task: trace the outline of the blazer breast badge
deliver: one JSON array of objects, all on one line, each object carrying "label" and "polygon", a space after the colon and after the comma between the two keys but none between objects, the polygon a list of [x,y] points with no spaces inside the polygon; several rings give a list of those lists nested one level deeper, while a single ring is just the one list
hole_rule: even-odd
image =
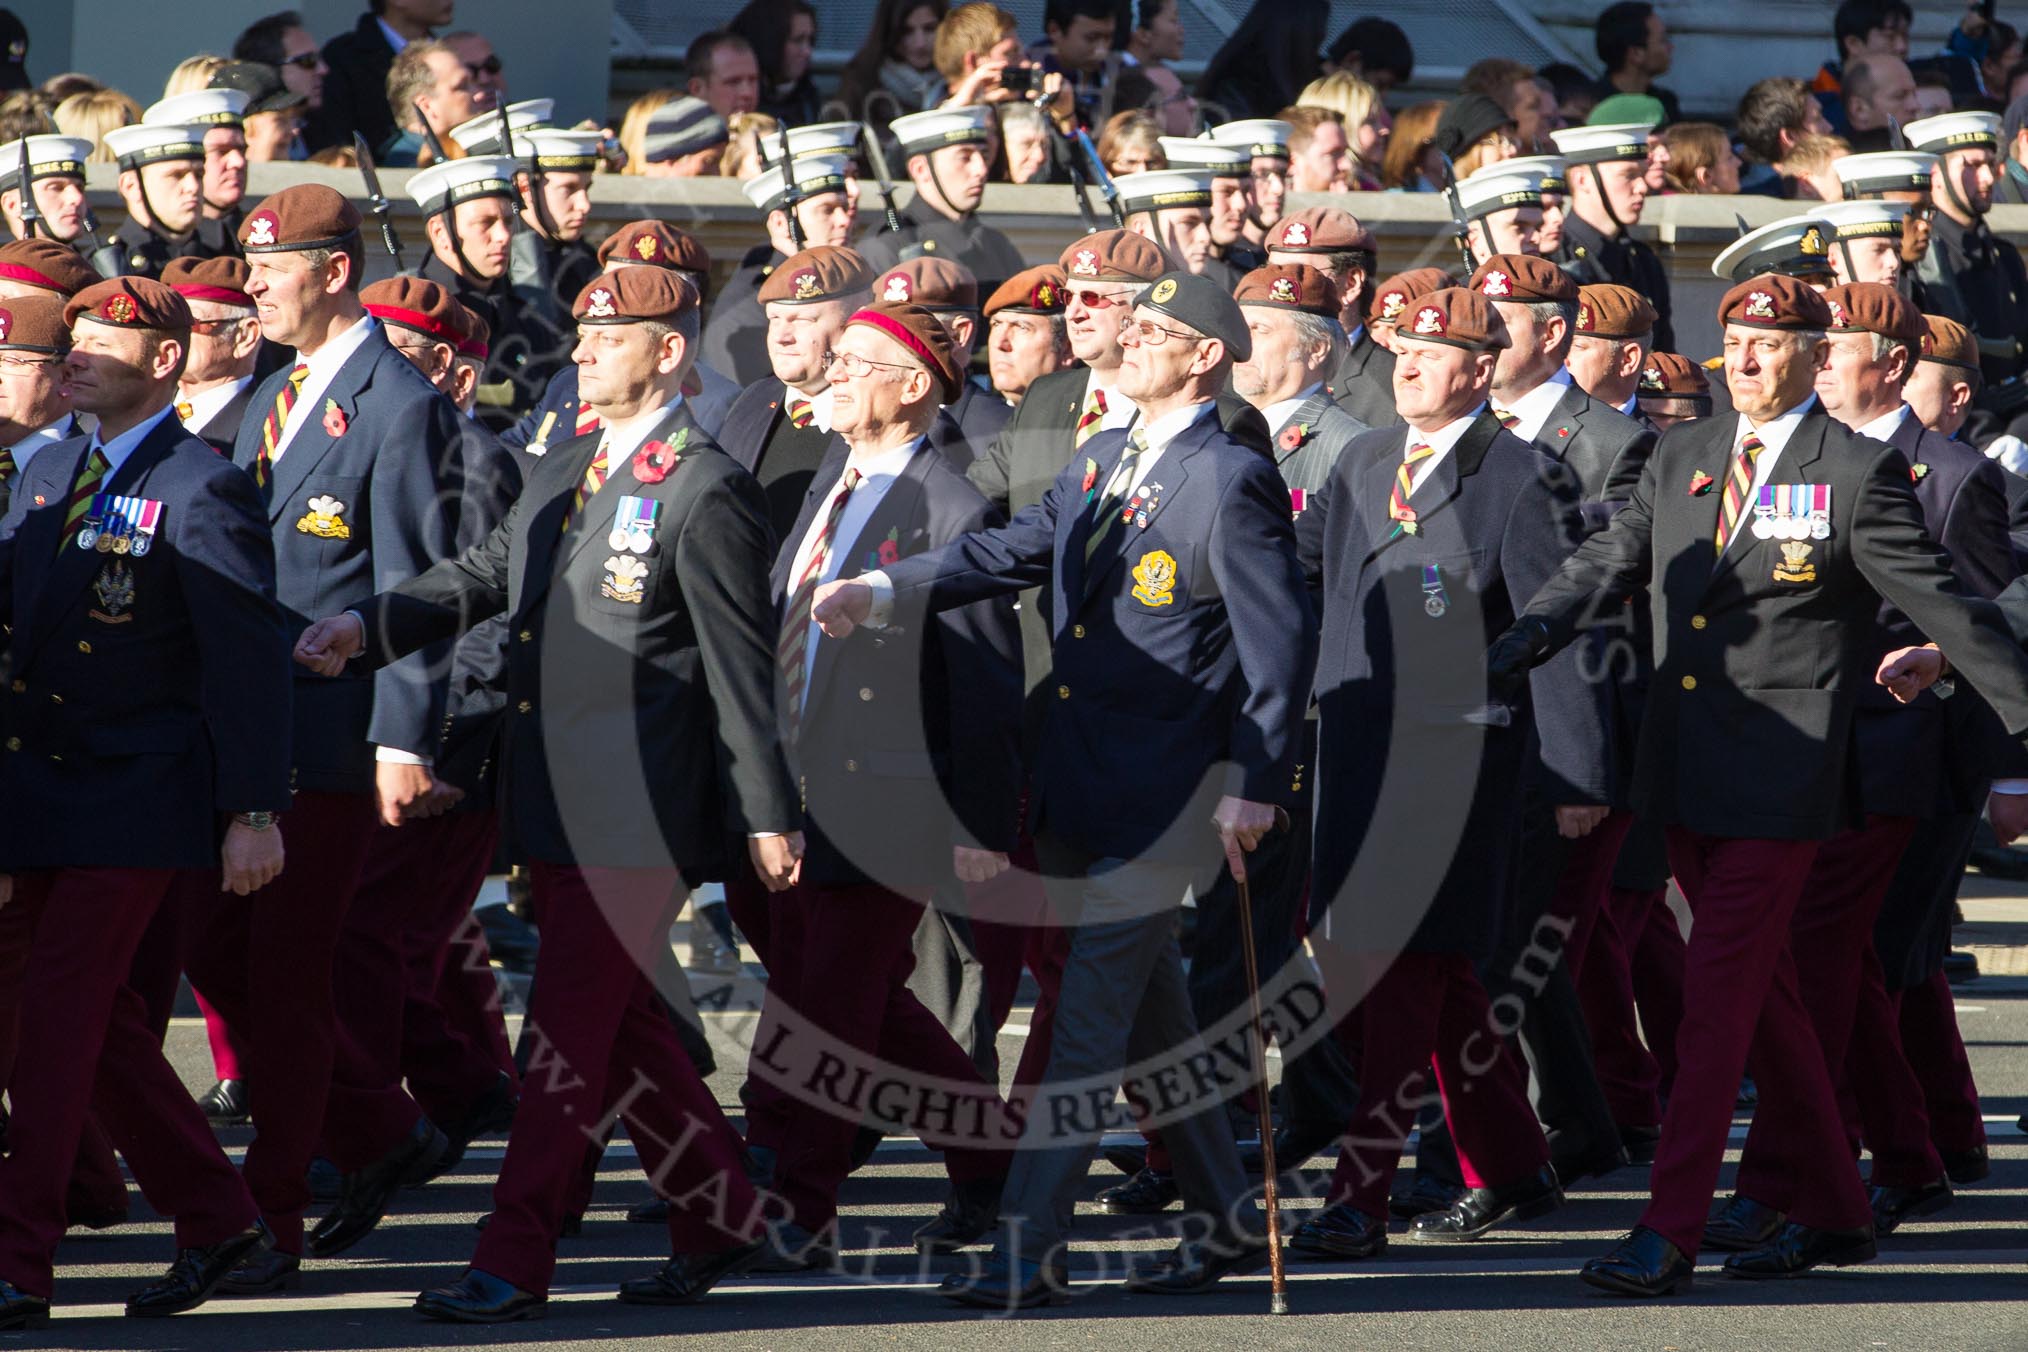
[{"label": "blazer breast badge", "polygon": [[1166,551],[1154,550],[1143,555],[1131,572],[1136,584],[1131,592],[1132,598],[1150,607],[1159,607],[1171,604],[1176,580],[1176,561]]},{"label": "blazer breast badge", "polygon": [[351,538],[349,523],[344,518],[347,504],[327,495],[321,495],[308,500],[305,514],[296,523],[296,530],[323,539],[345,540]]}]

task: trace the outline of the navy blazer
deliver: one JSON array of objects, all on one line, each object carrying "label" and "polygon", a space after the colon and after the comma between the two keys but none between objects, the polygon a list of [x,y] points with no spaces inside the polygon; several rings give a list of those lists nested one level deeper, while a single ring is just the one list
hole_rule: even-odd
[{"label": "navy blazer", "polygon": [[1072,847],[1102,857],[1204,861],[1218,852],[1208,821],[1222,793],[1266,803],[1287,802],[1316,633],[1300,582],[1287,489],[1270,461],[1229,434],[1214,414],[1201,417],[1167,446],[1148,479],[1157,490],[1142,519],[1118,524],[1087,566],[1093,496],[1107,480],[1128,442],[1125,432],[1100,433],[1062,469],[1040,502],[1021,511],[1004,527],[979,532],[888,569],[898,610],[924,602],[937,611],[1032,587],[1047,587],[1052,600],[1052,691],[1033,766],[1029,821]]},{"label": "navy blazer", "polygon": [[[558,445],[574,438],[578,405],[578,367],[568,363],[549,380],[537,404],[499,438],[507,448],[539,457],[550,445]],[[742,390],[737,384],[701,362],[692,366],[692,378],[686,382],[685,397],[698,424],[711,437],[718,438],[725,417]]]},{"label": "navy blazer", "polygon": [[[499,762],[499,737],[505,703],[507,630],[504,619],[497,617],[476,625],[458,641],[453,651],[435,774],[466,791],[459,810],[491,809]],[[461,418],[458,454],[460,510],[454,547],[460,553],[482,542],[500,523],[523,487],[523,459],[474,418]]]},{"label": "navy blazer", "polygon": [[[807,698],[790,759],[803,784],[808,822],[802,879],[819,886],[855,886],[869,881],[917,895],[951,882],[953,844],[1009,851],[1019,828],[1021,666],[1019,636],[1011,596],[998,596],[929,616],[918,603],[881,633],[863,628],[842,640],[821,637],[806,679]],[[1003,518],[927,443],[910,458],[855,539],[841,542],[837,577],[850,578],[1002,523]],[[840,439],[819,468],[798,520],[781,544],[770,581],[777,608],[786,604],[796,553],[818,516],[826,510],[849,453]],[[783,619],[784,626],[807,624],[805,616]]]},{"label": "navy blazer", "polygon": [[[462,493],[457,480],[462,416],[375,327],[342,367],[273,468],[266,509],[275,547],[279,599],[296,631],[321,617],[342,613],[376,593],[423,572],[452,550]],[[368,677],[359,673],[326,678],[297,667],[293,756],[299,790],[371,792],[375,746],[387,746],[434,758],[446,700],[444,654],[423,654]],[[250,472],[262,443],[265,415],[244,422],[232,458]],[[288,375],[284,369],[263,382],[251,401],[253,409],[268,410]]]},{"label": "navy blazer", "polygon": [[4,695],[5,751],[0,760],[0,871],[64,867],[214,868],[225,814],[289,807],[290,631],[276,601],[273,549],[252,481],[179,424],[171,412],[102,485],[104,492],[162,502],[159,528],[145,554],[100,553],[60,539],[69,492],[91,446],[86,436],[42,448],[21,475],[0,530],[0,621],[11,626],[11,680]]}]

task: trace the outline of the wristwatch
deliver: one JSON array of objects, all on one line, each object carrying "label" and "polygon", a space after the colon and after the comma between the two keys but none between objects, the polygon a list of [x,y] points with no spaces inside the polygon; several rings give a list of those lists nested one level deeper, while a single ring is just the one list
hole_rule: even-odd
[{"label": "wristwatch", "polygon": [[265,831],[273,828],[277,822],[277,814],[269,811],[256,811],[252,812],[234,814],[234,821],[255,831]]}]

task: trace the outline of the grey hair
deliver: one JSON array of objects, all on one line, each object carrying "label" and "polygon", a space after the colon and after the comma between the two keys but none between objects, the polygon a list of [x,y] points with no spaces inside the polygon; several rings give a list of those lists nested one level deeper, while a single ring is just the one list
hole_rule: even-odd
[{"label": "grey hair", "polygon": [[1332,353],[1336,352],[1345,340],[1345,334],[1342,326],[1336,318],[1314,314],[1307,311],[1293,311],[1288,314],[1302,343],[1308,348],[1320,343],[1328,344]]}]

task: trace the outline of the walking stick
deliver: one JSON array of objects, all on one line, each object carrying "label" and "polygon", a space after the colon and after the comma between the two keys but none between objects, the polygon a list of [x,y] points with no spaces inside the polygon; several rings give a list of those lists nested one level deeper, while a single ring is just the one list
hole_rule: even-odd
[{"label": "walking stick", "polygon": [[1264,1196],[1270,1259],[1271,1289],[1271,1315],[1287,1315],[1286,1276],[1279,1229],[1278,1184],[1266,1061],[1267,1051],[1252,921],[1249,885],[1244,879],[1236,879],[1243,961],[1248,984],[1255,1070],[1255,1087],[1265,1181]]}]

